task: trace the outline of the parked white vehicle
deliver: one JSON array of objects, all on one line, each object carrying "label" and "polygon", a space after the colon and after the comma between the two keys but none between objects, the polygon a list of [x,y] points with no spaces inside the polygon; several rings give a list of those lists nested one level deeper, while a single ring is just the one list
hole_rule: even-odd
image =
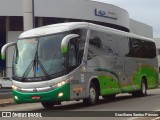
[{"label": "parked white vehicle", "polygon": [[12,84],[12,80],[9,78],[0,78],[0,89],[5,88],[11,88]]}]

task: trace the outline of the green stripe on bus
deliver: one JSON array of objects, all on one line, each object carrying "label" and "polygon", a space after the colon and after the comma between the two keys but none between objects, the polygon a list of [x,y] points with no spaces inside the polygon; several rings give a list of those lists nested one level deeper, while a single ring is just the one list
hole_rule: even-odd
[{"label": "green stripe on bus", "polygon": [[149,65],[144,65],[140,67],[134,72],[136,73],[132,75],[131,78],[134,85],[140,85],[141,84],[141,80],[143,76],[146,76],[147,80],[148,88],[156,88],[158,86],[159,82],[159,77],[158,73],[155,69],[155,68]]},{"label": "green stripe on bus", "polygon": [[[141,82],[141,78],[142,80],[143,75],[146,76],[147,80],[148,88],[154,88],[158,87],[159,80],[158,73],[155,69],[155,68],[149,65],[145,65],[141,66],[136,70],[134,74],[133,73],[129,79],[131,79],[131,84],[128,80],[128,83],[125,85],[123,85],[119,84],[118,79],[118,75],[112,71],[110,70],[100,68],[96,68],[95,71],[105,71],[111,73],[111,74],[110,76],[106,75],[104,75],[98,76],[98,78],[100,85],[100,95],[104,95],[115,94],[126,92],[130,92],[134,90],[140,90]],[[114,75],[118,80],[114,79],[114,77],[112,75]]]},{"label": "green stripe on bus", "polygon": [[114,75],[117,79],[118,81],[119,79],[118,75],[114,72],[108,69],[104,68],[96,68],[93,70],[97,71],[101,71],[108,72]]},{"label": "green stripe on bus", "polygon": [[[63,86],[50,91],[42,92],[24,92],[13,90],[13,94],[15,102],[18,103],[26,103],[26,102],[30,103],[35,102],[50,101],[69,101],[70,99],[70,85],[69,83],[64,85]],[[32,96],[38,96],[41,98],[37,100],[32,99]],[[63,93],[63,96],[62,97],[58,97],[59,92],[60,93]],[[19,97],[18,98],[18,100],[15,99],[15,96]]]},{"label": "green stripe on bus", "polygon": [[104,96],[102,95],[116,94],[122,92],[120,90],[118,81],[116,80],[111,76],[98,76],[98,78],[100,85],[100,95],[101,95]]}]

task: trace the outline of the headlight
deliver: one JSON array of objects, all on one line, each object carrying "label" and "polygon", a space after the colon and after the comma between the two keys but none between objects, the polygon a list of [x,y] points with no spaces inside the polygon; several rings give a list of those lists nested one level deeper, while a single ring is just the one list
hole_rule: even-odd
[{"label": "headlight", "polygon": [[63,81],[59,83],[58,82],[57,87],[60,87],[69,82],[65,81]]},{"label": "headlight", "polygon": [[16,90],[20,90],[20,88],[14,85],[12,85],[12,89]]},{"label": "headlight", "polygon": [[72,79],[74,78],[72,77],[64,81],[57,83],[57,87],[60,87],[66,84]]},{"label": "headlight", "polygon": [[12,89],[17,90],[19,88],[17,86],[13,85],[12,84]]},{"label": "headlight", "polygon": [[59,83],[58,82],[57,87],[60,87],[65,84],[65,81],[63,81]]}]

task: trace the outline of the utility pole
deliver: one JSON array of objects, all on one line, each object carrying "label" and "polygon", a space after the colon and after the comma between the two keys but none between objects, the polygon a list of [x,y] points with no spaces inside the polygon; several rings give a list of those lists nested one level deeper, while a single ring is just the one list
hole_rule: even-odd
[{"label": "utility pole", "polygon": [[34,12],[34,0],[23,0],[23,23],[24,31],[31,29],[35,27]]}]

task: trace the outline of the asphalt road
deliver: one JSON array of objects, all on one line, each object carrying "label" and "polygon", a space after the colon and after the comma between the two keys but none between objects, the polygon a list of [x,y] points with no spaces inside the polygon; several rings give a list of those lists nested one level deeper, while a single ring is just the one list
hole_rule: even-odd
[{"label": "asphalt road", "polygon": [[10,89],[8,88],[3,89],[5,88],[1,89],[0,90],[0,97],[1,99],[5,98],[9,98],[12,97],[12,91],[10,87]]},{"label": "asphalt road", "polygon": [[12,88],[3,88],[1,89],[0,90],[0,94],[7,93],[9,92],[10,94],[12,90],[10,89]]},{"label": "asphalt road", "polygon": [[[62,105],[58,106],[54,106],[56,107],[52,110],[47,110],[42,107],[40,103],[25,104],[21,104],[5,107],[0,108],[0,111],[24,111],[35,112],[39,112],[43,113],[44,112],[48,112],[52,113],[52,114],[58,110],[67,111],[82,111],[83,114],[83,111],[94,111],[94,117],[96,113],[95,111],[103,111],[107,113],[107,111],[147,111],[160,111],[160,88],[156,89],[148,90],[148,96],[144,97],[133,97],[129,94],[123,94],[117,95],[115,99],[113,100],[103,99],[101,98],[98,104],[94,106],[84,106],[82,101],[75,102],[77,101],[68,102],[63,102]],[[135,119],[139,119],[136,117],[132,118],[128,117],[118,117],[118,119],[128,119],[132,120]],[[96,118],[92,118],[96,120],[98,119]],[[110,118],[113,119],[117,119],[115,118]],[[77,114],[75,113],[73,112],[73,114]],[[102,116],[101,119],[103,119]],[[69,117],[68,119],[70,120]],[[98,112],[97,113],[98,115]]]}]

